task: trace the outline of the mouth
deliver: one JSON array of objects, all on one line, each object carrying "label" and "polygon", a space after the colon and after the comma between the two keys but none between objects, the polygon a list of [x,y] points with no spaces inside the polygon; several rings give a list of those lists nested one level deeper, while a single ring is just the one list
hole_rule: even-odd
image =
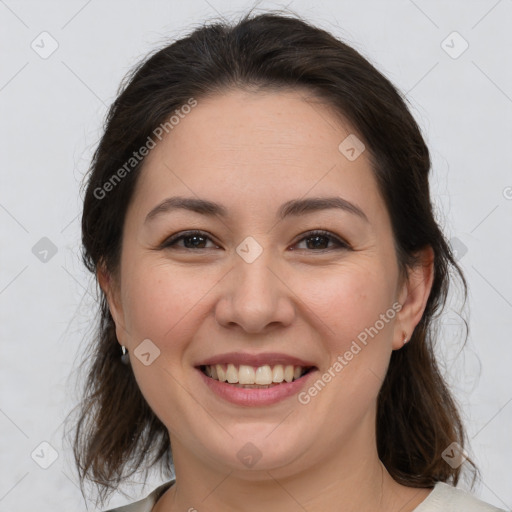
[{"label": "mouth", "polygon": [[314,366],[305,366],[276,364],[274,365],[266,364],[259,366],[255,366],[240,364],[225,363],[221,364],[202,365],[197,367],[204,375],[210,379],[224,383],[229,384],[234,387],[249,389],[264,389],[279,386],[297,381],[317,368]]},{"label": "mouth", "polygon": [[256,354],[245,352],[231,352],[212,356],[197,362],[194,366],[206,388],[222,401],[243,407],[262,407],[271,406],[285,400],[290,399],[310,384],[318,373],[318,367],[314,365],[313,360],[303,359],[286,353],[268,352]]}]

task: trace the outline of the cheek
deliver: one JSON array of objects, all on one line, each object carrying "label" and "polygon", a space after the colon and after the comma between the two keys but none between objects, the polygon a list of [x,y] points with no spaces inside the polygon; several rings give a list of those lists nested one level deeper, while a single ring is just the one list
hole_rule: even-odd
[{"label": "cheek", "polygon": [[[160,352],[151,364],[147,366],[137,361],[132,361],[132,368],[140,389],[151,408],[164,424],[173,431],[178,425],[181,418],[187,415],[194,406],[187,398],[188,394],[183,385],[178,384],[183,378],[183,359],[187,345],[194,335],[200,322],[198,316],[202,314],[202,301],[217,280],[198,277],[198,272],[188,271],[150,262],[143,265],[139,262],[126,267],[123,296],[125,319],[128,330],[132,359],[134,351],[143,340],[149,339],[157,346]],[[168,404],[173,404],[171,409]]]},{"label": "cheek", "polygon": [[126,278],[126,293],[123,299],[125,306],[125,320],[128,327],[129,335],[133,343],[148,338],[154,341],[158,346],[163,347],[172,339],[172,346],[178,348],[181,339],[185,339],[188,332],[193,333],[192,324],[197,325],[198,317],[202,310],[201,305],[204,298],[215,284],[216,280],[213,276],[209,279],[207,275],[202,274],[198,271],[172,268],[167,264],[140,264],[127,267]]},{"label": "cheek", "polygon": [[[336,418],[340,425],[345,425],[364,414],[370,404],[375,400],[387,368],[392,349],[392,335],[396,312],[393,306],[395,299],[394,274],[384,271],[384,266],[373,263],[365,265],[347,265],[343,270],[331,271],[321,279],[315,279],[302,289],[302,297],[307,297],[306,303],[313,313],[310,318],[316,317],[321,320],[314,326],[320,333],[321,342],[329,355],[328,368],[323,368],[325,378],[328,382],[324,401],[320,400],[314,405],[325,414]],[[353,418],[345,417],[350,410]],[[332,408],[334,402],[336,407]]]},{"label": "cheek", "polygon": [[[332,347],[331,352],[335,350],[343,350],[362,332],[374,325],[379,319],[381,314],[385,314],[392,306],[394,296],[391,281],[387,279],[381,269],[370,265],[366,266],[347,266],[346,268],[329,271],[316,277],[312,276],[302,285],[300,295],[304,303],[319,321],[316,326],[320,331],[323,337]],[[382,331],[388,328],[387,322]]]}]

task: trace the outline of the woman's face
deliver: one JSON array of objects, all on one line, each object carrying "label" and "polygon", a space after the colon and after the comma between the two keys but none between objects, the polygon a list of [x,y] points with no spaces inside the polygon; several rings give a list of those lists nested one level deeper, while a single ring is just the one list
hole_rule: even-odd
[{"label": "woman's face", "polygon": [[[254,475],[256,470],[299,471],[341,453],[349,454],[374,447],[376,401],[392,350],[402,348],[404,331],[409,335],[420,318],[429,290],[418,296],[401,286],[389,217],[371,170],[367,152],[354,142],[352,127],[339,121],[328,107],[298,91],[263,93],[234,91],[200,101],[148,155],[125,219],[119,283],[110,289],[109,301],[120,342],[128,348],[135,377],[149,405],[169,430],[173,450],[207,466]],[[195,209],[171,204],[170,198],[213,202],[218,206]],[[233,381],[269,383],[285,379],[282,383],[245,388]],[[334,201],[329,209],[311,200],[328,198]],[[216,366],[212,377],[204,374],[204,365]],[[219,381],[225,371],[230,382]],[[287,383],[294,371],[297,380]]]}]

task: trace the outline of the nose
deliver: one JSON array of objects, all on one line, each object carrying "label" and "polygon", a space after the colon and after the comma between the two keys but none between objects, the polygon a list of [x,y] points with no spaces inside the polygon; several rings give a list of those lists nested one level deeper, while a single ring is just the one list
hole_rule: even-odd
[{"label": "nose", "polygon": [[235,255],[235,266],[223,281],[221,296],[216,305],[215,314],[217,322],[223,327],[230,328],[237,326],[248,333],[260,333],[290,325],[295,318],[294,296],[277,264],[271,261],[270,250],[266,249],[256,260],[250,263]]}]

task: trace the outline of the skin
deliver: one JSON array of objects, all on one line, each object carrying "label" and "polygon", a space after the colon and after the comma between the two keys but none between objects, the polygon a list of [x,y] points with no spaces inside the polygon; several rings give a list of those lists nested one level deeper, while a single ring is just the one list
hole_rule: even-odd
[{"label": "skin", "polygon": [[[154,512],[197,510],[220,511],[412,511],[431,491],[406,487],[394,481],[378,458],[375,429],[376,401],[393,350],[400,350],[421,318],[432,285],[434,256],[430,247],[421,253],[422,264],[409,270],[408,279],[401,283],[389,216],[370,167],[367,150],[352,162],[339,152],[338,144],[355,130],[332,114],[333,109],[301,91],[257,92],[235,90],[203,100],[149,153],[125,220],[120,270],[116,278],[100,268],[97,273],[114,318],[119,342],[127,347],[135,377],[146,400],[169,431],[178,481],[155,505]],[[305,406],[294,396],[271,406],[244,407],[227,403],[212,393],[202,382],[194,363],[224,352],[282,352],[314,362],[322,375],[362,331],[376,322],[397,301],[403,309]],[[368,222],[349,212],[331,209],[277,221],[276,210],[289,199],[338,195],[358,206],[368,218]],[[144,223],[147,213],[163,200],[174,195],[203,198],[224,204],[229,213],[228,218],[208,217],[185,210],[170,211]],[[158,248],[170,235],[192,229],[204,231],[210,238],[200,240],[200,249],[186,248],[182,239],[175,247]],[[160,356],[146,367],[132,353],[142,341],[148,338],[160,349]],[[264,251],[253,263],[246,263],[235,250],[247,236],[252,236]],[[325,238],[319,250],[305,235],[314,229],[324,229],[350,244],[350,249],[339,248]],[[243,465],[235,455],[250,440],[263,455],[251,469]]]}]

